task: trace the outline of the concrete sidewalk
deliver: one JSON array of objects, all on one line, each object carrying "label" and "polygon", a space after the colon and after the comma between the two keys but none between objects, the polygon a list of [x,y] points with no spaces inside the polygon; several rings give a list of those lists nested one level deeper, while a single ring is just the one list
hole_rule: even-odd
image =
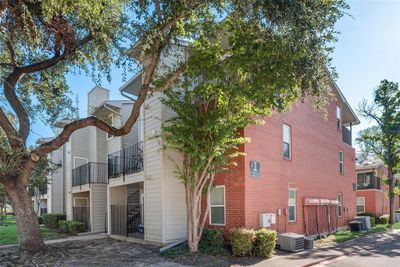
[{"label": "concrete sidewalk", "polygon": [[[68,241],[79,241],[92,240],[105,238],[108,236],[104,233],[93,233],[85,234],[80,234],[75,236],[71,236],[67,238],[58,239],[44,240],[45,244],[51,244],[60,243]],[[20,245],[16,244],[11,244],[9,245],[4,245],[0,246],[0,250],[3,249],[15,247],[17,247]]]},{"label": "concrete sidewalk", "polygon": [[354,255],[363,253],[366,251],[377,254],[383,253],[378,249],[376,247],[383,244],[392,242],[394,240],[400,240],[400,231],[388,231],[388,232],[372,234],[368,235],[342,243],[335,246],[326,247],[285,255],[277,255],[270,259],[258,263],[254,265],[258,267],[265,266],[269,266],[276,267],[280,266],[284,267],[315,266],[321,266],[333,261]]}]

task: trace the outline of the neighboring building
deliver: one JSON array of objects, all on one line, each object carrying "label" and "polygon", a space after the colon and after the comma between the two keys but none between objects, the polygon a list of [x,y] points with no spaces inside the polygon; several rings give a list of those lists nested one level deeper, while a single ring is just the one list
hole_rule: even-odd
[{"label": "neighboring building", "polygon": [[[389,186],[384,183],[383,178],[387,176],[387,168],[381,160],[377,159],[368,159],[361,153],[357,153],[356,161],[357,161],[356,167],[357,175],[355,187],[356,187],[356,195],[357,213],[363,213],[367,212],[376,214],[378,216],[390,213],[389,206],[389,199],[387,194]],[[395,210],[399,209],[399,196],[395,195]]]},{"label": "neighboring building", "polygon": [[[213,227],[229,229],[235,227],[248,227],[255,228],[266,226],[281,232],[303,233],[313,236],[324,235],[334,231],[340,226],[346,225],[356,214],[356,200],[353,185],[355,174],[355,151],[351,144],[351,127],[359,122],[356,116],[338,88],[333,85],[338,99],[331,102],[326,108],[326,119],[323,113],[314,110],[311,98],[306,98],[305,103],[297,102],[290,111],[267,118],[265,125],[247,127],[240,132],[252,141],[241,146],[240,150],[247,155],[237,160],[238,165],[227,172],[218,174],[216,178],[216,186],[208,196],[209,204],[211,208],[208,223],[209,227]],[[264,223],[259,222],[263,217]]]},{"label": "neighboring building", "polygon": [[35,213],[39,216],[41,216],[44,214],[48,213],[48,208],[47,210],[48,204],[48,196],[46,192],[45,191],[42,195],[37,188],[33,188],[31,194],[32,192],[32,204],[34,208]]}]

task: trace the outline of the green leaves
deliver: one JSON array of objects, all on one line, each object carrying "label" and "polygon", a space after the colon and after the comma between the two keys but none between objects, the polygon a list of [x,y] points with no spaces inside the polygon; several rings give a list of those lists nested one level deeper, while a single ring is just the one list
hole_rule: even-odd
[{"label": "green leaves", "polygon": [[374,154],[389,165],[394,166],[400,164],[400,91],[398,83],[383,80],[374,92],[374,100],[371,104],[364,100],[359,104],[359,114],[368,120],[373,121],[376,125],[366,129],[360,132],[356,140],[363,148],[367,153]]},{"label": "green leaves", "polygon": [[[288,110],[293,103],[310,95],[314,98],[316,106],[322,108],[331,98],[331,78],[334,74],[329,72],[330,56],[335,34],[334,25],[348,7],[344,1],[322,1],[227,1],[218,3],[215,8],[222,7],[219,19],[211,13],[195,13],[196,17],[180,21],[177,32],[190,39],[189,54],[186,71],[180,82],[176,83],[173,91],[168,91],[163,102],[176,113],[176,117],[163,126],[163,136],[168,146],[181,152],[188,159],[188,164],[179,172],[187,179],[195,179],[195,174],[205,170],[210,173],[214,173],[233,163],[232,158],[238,156],[238,146],[248,141],[240,134],[240,130],[250,125],[263,123],[262,117],[271,115],[275,111],[282,112]],[[212,159],[212,167],[207,167],[208,159]]]}]

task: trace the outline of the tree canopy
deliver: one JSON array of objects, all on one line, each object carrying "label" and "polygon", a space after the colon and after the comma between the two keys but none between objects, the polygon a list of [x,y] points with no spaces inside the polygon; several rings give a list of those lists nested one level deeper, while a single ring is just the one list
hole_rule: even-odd
[{"label": "tree canopy", "polygon": [[183,156],[183,164],[178,164],[177,176],[185,184],[188,219],[188,241],[191,251],[196,251],[208,213],[201,215],[201,195],[212,187],[216,173],[234,162],[233,158],[241,155],[237,147],[248,140],[238,131],[248,125],[261,123],[264,116],[287,110],[295,101],[302,100],[307,96],[313,96],[316,107],[322,108],[331,98],[332,74],[329,70],[330,56],[335,35],[334,24],[342,15],[347,6],[343,1],[293,1],[233,1],[226,9],[222,20],[199,32],[194,36],[187,34],[189,41],[189,57],[181,79],[174,84],[174,90],[166,91],[163,103],[175,112],[176,116],[164,124],[162,136],[167,148],[179,151]]},{"label": "tree canopy", "polygon": [[359,106],[359,113],[360,115],[376,124],[359,132],[359,135],[356,140],[367,154],[372,154],[382,160],[388,168],[388,177],[389,190],[388,194],[390,199],[390,223],[394,223],[394,196],[396,181],[396,176],[393,174],[399,171],[396,169],[400,163],[400,93],[399,84],[391,81],[383,80],[374,92],[372,104],[363,99]]}]

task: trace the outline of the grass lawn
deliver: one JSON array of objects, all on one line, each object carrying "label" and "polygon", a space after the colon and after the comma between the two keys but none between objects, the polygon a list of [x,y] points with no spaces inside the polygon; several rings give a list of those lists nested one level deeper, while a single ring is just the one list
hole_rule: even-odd
[{"label": "grass lawn", "polygon": [[387,225],[383,224],[379,224],[374,227],[368,231],[360,232],[353,232],[349,230],[339,231],[325,238],[320,239],[316,241],[316,243],[317,247],[329,245],[332,245],[340,243],[360,237],[364,235],[375,233],[383,232],[387,230]]},{"label": "grass lawn", "polygon": [[[7,219],[5,219],[4,225],[0,227],[0,245],[14,244],[18,243],[17,230],[16,228],[15,217],[7,216]],[[62,234],[57,232],[57,231],[49,229],[45,227],[41,227],[41,233],[43,238],[46,239],[51,239],[64,238],[68,236],[69,235]]]},{"label": "grass lawn", "polygon": [[393,224],[391,228],[394,229],[400,229],[400,222],[396,222],[398,223]]}]

